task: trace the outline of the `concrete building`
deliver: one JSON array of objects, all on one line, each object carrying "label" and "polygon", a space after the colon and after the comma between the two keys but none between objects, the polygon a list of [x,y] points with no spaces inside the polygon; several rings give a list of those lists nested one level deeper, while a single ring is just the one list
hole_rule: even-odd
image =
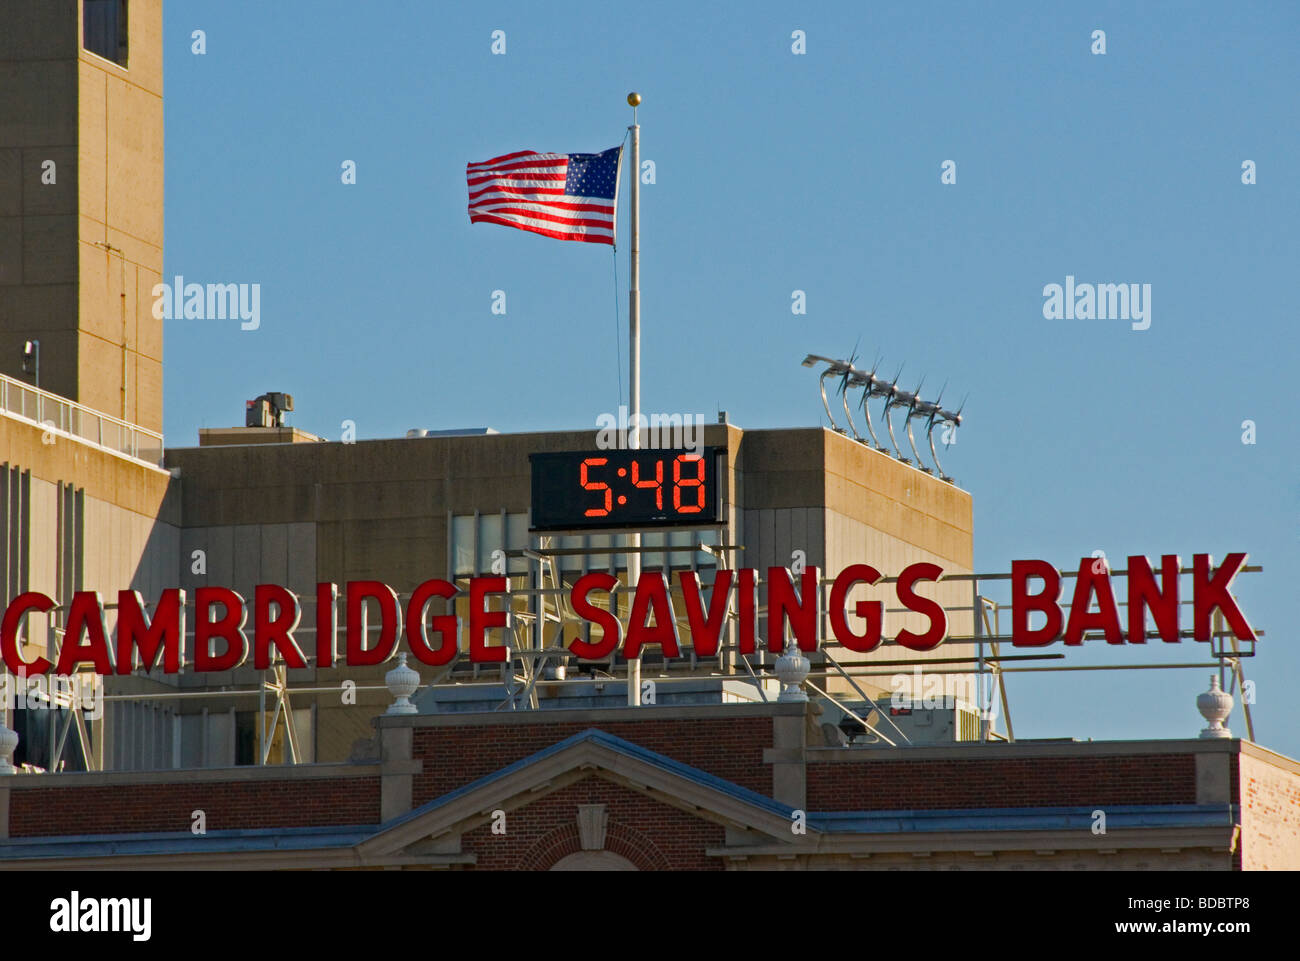
[{"label": "concrete building", "polygon": [[[1300,866],[1300,765],[1243,740],[1093,743],[1014,741],[981,728],[969,699],[912,719],[893,721],[873,703],[916,664],[968,683],[976,666],[972,496],[954,485],[830,429],[753,430],[723,422],[706,426],[702,443],[717,451],[719,513],[705,522],[641,530],[640,569],[668,574],[676,611],[684,572],[710,584],[717,569],[815,567],[828,574],[868,561],[890,576],[919,561],[939,565],[945,578],[919,589],[947,610],[950,642],[923,654],[888,643],[865,655],[827,643],[813,659],[806,703],[779,703],[772,655],[740,656],[733,612],[716,655],[702,656],[685,626],[679,658],[651,649],[641,661],[641,682],[653,682],[654,702],[627,707],[629,664],[618,655],[586,663],[564,652],[587,627],[565,600],[581,573],[606,570],[627,586],[630,529],[538,529],[531,458],[598,447],[593,429],[514,434],[480,430],[338,443],[281,424],[202,431],[196,447],[161,442],[162,327],[150,295],[162,272],[162,141],[161,0],[7,0],[0,52],[0,601],[39,591],[57,606],[29,616],[17,639],[22,659],[58,655],[75,594],[99,591],[114,632],[118,591],[137,590],[152,604],[166,588],[228,587],[251,599],[258,584],[282,584],[302,598],[304,648],[312,652],[317,584],[378,580],[405,598],[431,577],[466,586],[471,577],[497,571],[509,578],[508,624],[489,639],[511,649],[504,666],[457,660],[420,671],[416,715],[390,716],[389,662],[366,667],[247,663],[220,673],[136,671],[106,677],[96,718],[46,702],[5,711],[22,774],[0,777],[0,868],[171,867],[743,868],[804,867],[1263,868]],[[926,619],[897,609],[887,582],[849,596],[884,602],[887,638]],[[619,621],[630,618],[628,591],[618,591]],[[466,622],[464,592],[446,603]],[[194,811],[204,811],[207,834],[192,833]],[[824,598],[817,635],[828,640]]]},{"label": "concrete building", "polygon": [[[0,56],[0,373],[31,382],[21,369],[24,343],[39,341],[40,386],[90,409],[157,433],[162,427],[162,322],[152,316],[152,288],[162,279],[164,158],[163,149],[162,2],[139,0],[4,0]],[[73,431],[90,428],[74,422],[59,425]]]}]

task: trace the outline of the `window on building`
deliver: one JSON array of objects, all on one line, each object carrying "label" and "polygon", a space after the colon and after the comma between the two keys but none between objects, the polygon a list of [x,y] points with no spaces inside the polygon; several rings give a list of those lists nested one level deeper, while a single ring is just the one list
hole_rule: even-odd
[{"label": "window on building", "polygon": [[113,62],[123,67],[127,67],[128,43],[128,0],[83,0],[83,46],[88,51]]}]

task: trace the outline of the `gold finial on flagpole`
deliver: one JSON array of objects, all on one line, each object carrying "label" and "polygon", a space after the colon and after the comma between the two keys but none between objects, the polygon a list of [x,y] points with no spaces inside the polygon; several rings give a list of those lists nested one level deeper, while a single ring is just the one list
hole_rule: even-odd
[{"label": "gold finial on flagpole", "polygon": [[627,101],[630,106],[636,107],[641,103],[642,99],[640,94],[636,92],[630,92],[627,97]]}]

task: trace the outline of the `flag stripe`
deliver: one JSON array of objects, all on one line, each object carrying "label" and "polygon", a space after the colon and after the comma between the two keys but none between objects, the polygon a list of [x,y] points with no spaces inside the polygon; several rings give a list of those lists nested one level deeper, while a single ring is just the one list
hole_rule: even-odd
[{"label": "flag stripe", "polygon": [[486,194],[498,193],[519,196],[564,196],[564,188],[526,187],[511,187],[494,185],[477,191],[470,191],[470,200],[481,197]]},{"label": "flag stripe", "polygon": [[505,161],[510,161],[517,158],[526,157],[541,159],[566,159],[566,155],[554,154],[542,154],[532,151],[518,151],[483,162],[472,162],[466,165],[470,169],[475,169],[491,167]]},{"label": "flag stripe", "polygon": [[480,174],[492,172],[499,172],[522,169],[540,169],[563,168],[567,166],[567,158],[558,158],[553,160],[526,160],[480,168],[467,166],[467,173]]},{"label": "flag stripe", "polygon": [[532,210],[516,207],[501,207],[486,211],[481,211],[477,213],[491,213],[498,216],[515,215],[526,218],[571,226],[603,227],[608,228],[609,222],[608,218],[597,218],[593,219],[564,217],[538,210]]},{"label": "flag stripe", "polygon": [[470,217],[472,223],[493,223],[528,231],[559,239],[595,243],[613,244],[612,234],[600,232],[585,232],[581,230],[556,230],[550,227],[540,226],[527,222],[495,217],[491,215],[483,214]]},{"label": "flag stripe", "polygon": [[500,181],[516,185],[538,181],[559,182],[563,183],[567,178],[563,171],[556,173],[533,173],[512,171],[505,178],[497,175],[471,176],[467,178],[469,186],[477,186],[481,184]]},{"label": "flag stripe", "polygon": [[524,207],[541,210],[585,211],[613,215],[614,208],[610,205],[566,202],[537,202],[507,197],[503,198],[488,198],[470,205],[470,210],[479,210],[504,207]]},{"label": "flag stripe", "polygon": [[594,154],[564,154],[518,151],[466,166],[468,212],[471,223],[493,223],[560,239],[609,244],[615,244],[618,179],[620,172],[621,147]]}]

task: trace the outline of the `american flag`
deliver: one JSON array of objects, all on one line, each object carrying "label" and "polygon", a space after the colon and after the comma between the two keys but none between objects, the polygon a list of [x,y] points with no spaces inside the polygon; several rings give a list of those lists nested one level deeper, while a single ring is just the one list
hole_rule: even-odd
[{"label": "american flag", "polygon": [[534,232],[558,239],[614,245],[619,172],[622,146],[597,153],[556,154],[521,151],[467,165],[468,209],[471,223],[493,223]]}]

